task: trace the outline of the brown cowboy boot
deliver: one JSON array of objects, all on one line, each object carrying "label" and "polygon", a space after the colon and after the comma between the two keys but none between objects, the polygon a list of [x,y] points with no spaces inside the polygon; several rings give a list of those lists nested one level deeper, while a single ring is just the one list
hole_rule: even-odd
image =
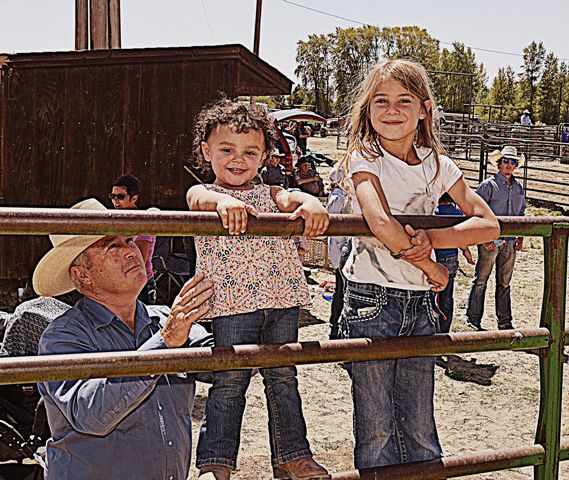
[{"label": "brown cowboy boot", "polygon": [[198,479],[199,480],[230,480],[231,473],[232,469],[229,467],[221,465],[207,465],[199,469],[201,470]]},{"label": "brown cowboy boot", "polygon": [[278,465],[273,468],[273,473],[274,479],[305,480],[326,480],[331,479],[331,477],[326,469],[320,465],[311,457],[305,457],[293,461]]}]

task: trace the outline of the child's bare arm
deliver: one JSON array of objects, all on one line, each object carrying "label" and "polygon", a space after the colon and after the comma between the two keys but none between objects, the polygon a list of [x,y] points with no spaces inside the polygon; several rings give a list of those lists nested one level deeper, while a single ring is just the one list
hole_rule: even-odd
[{"label": "child's bare arm", "polygon": [[288,219],[293,220],[302,217],[305,221],[305,228],[303,235],[307,237],[314,237],[323,234],[329,226],[329,214],[317,198],[306,193],[297,191],[289,192],[279,187],[271,187],[271,194],[278,209],[282,212],[292,213]]},{"label": "child's bare arm", "polygon": [[463,176],[447,191],[465,215],[469,218],[456,226],[429,230],[429,235],[432,242],[433,248],[464,248],[468,246],[490,242],[498,238],[500,234],[500,228],[497,220],[494,214],[484,200],[473,191],[466,183]]},{"label": "child's bare arm", "polygon": [[356,172],[352,177],[358,202],[362,210],[363,215],[372,233],[392,252],[397,253],[411,248],[412,244],[409,236],[401,225],[392,215],[389,206],[379,179],[373,174],[366,172]]},{"label": "child's bare arm", "polygon": [[216,211],[219,215],[222,221],[223,226],[227,229],[233,235],[246,232],[248,213],[258,217],[258,212],[254,207],[234,198],[227,194],[211,191],[201,185],[197,185],[192,187],[188,190],[186,198],[190,210],[209,211]]},{"label": "child's bare arm", "polygon": [[[398,253],[409,249],[413,247],[408,234],[398,221],[392,215],[380,182],[376,176],[367,172],[357,172],[352,177],[358,201],[365,219],[372,232],[391,252]],[[417,261],[411,261],[407,260],[426,274],[435,291],[440,291],[444,289],[448,281],[448,271],[428,258]]]}]

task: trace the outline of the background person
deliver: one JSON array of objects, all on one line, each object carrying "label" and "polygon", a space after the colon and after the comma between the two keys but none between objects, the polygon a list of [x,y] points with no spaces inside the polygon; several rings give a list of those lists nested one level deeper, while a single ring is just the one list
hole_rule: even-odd
[{"label": "background person", "polygon": [[524,110],[522,116],[520,117],[520,121],[521,125],[526,126],[532,126],[533,124],[532,120],[531,119],[529,110],[525,109],[527,110]]},{"label": "background person", "polygon": [[[198,268],[214,281],[215,289],[211,312],[213,335],[217,346],[297,342],[300,308],[310,305],[310,296],[296,248],[291,238],[275,237],[251,237],[238,235],[246,232],[248,215],[273,212],[290,212],[289,219],[305,218],[305,236],[318,236],[328,227],[328,215],[318,200],[311,196],[297,191],[290,192],[279,187],[254,183],[254,178],[274,145],[272,124],[264,110],[228,100],[221,100],[202,109],[195,122],[194,155],[203,168],[214,171],[214,184],[192,186],[187,193],[187,203],[191,211],[216,211],[230,236],[196,237]],[[330,478],[326,469],[314,461],[310,448],[299,394],[296,367],[260,368],[264,382],[268,409],[271,461],[275,478],[324,480]],[[250,383],[251,370],[215,372],[206,404],[206,412],[197,447],[197,465],[200,470],[200,480],[228,480],[236,465],[246,393]]]},{"label": "background person", "polygon": [[[138,209],[137,204],[139,197],[140,187],[140,183],[137,177],[130,175],[121,175],[113,184],[112,191],[109,195],[114,207],[118,209]],[[135,242],[142,254],[146,269],[147,281],[146,285],[140,293],[139,299],[147,305],[156,303],[157,291],[153,271],[152,258],[156,242],[156,236],[137,236]]]},{"label": "background person", "polygon": [[[449,279],[447,285],[443,291],[439,292],[437,297],[439,310],[443,314],[439,320],[440,333],[449,333],[454,315],[454,282],[459,267],[458,252],[458,248],[447,248],[443,249],[435,249],[436,261],[447,269],[449,273]],[[439,204],[435,210],[435,215],[440,215],[463,216],[464,214],[454,202],[448,193],[445,192],[439,200]],[[467,247],[460,250],[469,264],[474,265],[475,263],[469,248]]]},{"label": "background person", "polygon": [[266,185],[274,185],[287,188],[287,179],[285,170],[281,163],[281,159],[285,158],[285,155],[278,152],[273,152],[268,161],[261,171],[261,177]]},{"label": "background person", "polygon": [[[521,250],[523,246],[523,237],[501,237],[500,239],[478,245],[478,255],[473,282],[470,290],[466,315],[468,325],[477,330],[483,330],[481,323],[484,311],[485,296],[488,279],[495,264],[496,266],[495,309],[498,329],[513,329],[510,290],[510,285],[516,257],[516,252]],[[489,160],[499,168],[496,175],[483,181],[478,187],[476,191],[497,216],[524,216],[526,207],[525,193],[522,186],[514,176],[514,172],[524,161],[525,155],[518,155],[516,147],[512,146],[505,146],[501,151],[496,150],[489,155]]]},{"label": "background person", "polygon": [[[46,445],[47,463],[46,480],[98,480],[102,478],[133,480],[144,478],[187,478],[191,453],[191,415],[195,388],[193,376],[185,374],[162,374],[120,378],[96,378],[39,383],[39,390],[45,402],[52,437]],[[38,263],[33,276],[34,289],[40,295],[57,296],[76,289],[85,296],[75,306],[53,321],[42,334],[39,346],[39,355],[160,349],[182,347],[206,332],[193,322],[206,314],[209,308],[207,301],[212,294],[212,284],[200,275],[187,282],[174,302],[171,312],[163,324],[154,321],[137,297],[147,280],[141,254],[132,237],[93,235],[51,235],[53,247]],[[88,199],[71,208],[106,210],[96,199]]]},{"label": "background person", "polygon": [[[344,281],[341,270],[347,258],[347,254],[342,255],[343,250],[348,241],[348,237],[328,237],[328,248],[330,263],[334,269],[335,277],[335,286],[332,299],[331,310],[329,321],[330,328],[329,335],[329,339],[340,339],[340,334],[339,321],[343,307]],[[327,203],[327,211],[331,214],[345,214],[349,213],[349,209],[348,194],[341,187],[341,183],[345,175],[345,169],[341,167],[333,169],[330,173],[330,192]]]},{"label": "background person", "polygon": [[301,191],[314,196],[320,197],[324,195],[324,185],[322,179],[315,169],[311,168],[309,159],[305,157],[301,157],[297,163],[297,168],[295,174],[295,184]]}]

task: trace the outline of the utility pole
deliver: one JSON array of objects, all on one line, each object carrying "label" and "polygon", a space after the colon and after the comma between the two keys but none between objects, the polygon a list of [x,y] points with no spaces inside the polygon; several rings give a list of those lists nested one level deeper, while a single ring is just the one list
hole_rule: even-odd
[{"label": "utility pole", "polygon": [[75,50],[116,49],[121,48],[120,9],[120,0],[75,0]]},{"label": "utility pole", "polygon": [[[261,25],[262,0],[256,0],[256,8],[255,25],[254,36],[253,53],[258,56],[259,56],[260,35]],[[255,96],[250,96],[250,104],[254,105],[256,102]]]}]

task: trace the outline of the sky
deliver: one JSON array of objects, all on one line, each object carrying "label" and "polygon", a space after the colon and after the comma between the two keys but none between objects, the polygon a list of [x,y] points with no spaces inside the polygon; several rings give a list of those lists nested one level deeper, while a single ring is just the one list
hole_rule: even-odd
[{"label": "sky", "polygon": [[[511,65],[517,72],[522,62],[522,49],[532,41],[542,41],[547,51],[553,51],[558,58],[569,61],[569,39],[567,35],[569,19],[569,0],[327,0],[263,0],[260,57],[294,81],[296,47],[298,40],[306,40],[309,34],[329,34],[337,28],[357,27],[366,24],[382,27],[417,25],[442,42],[440,47],[449,47],[451,42],[458,41],[473,48],[478,62],[484,62],[490,81],[500,67]],[[252,50],[253,44],[256,0],[121,0],[121,18],[122,48],[172,47],[239,43]],[[0,0],[0,53],[57,51],[74,50],[74,0]],[[488,49],[506,53],[492,53]]]}]

